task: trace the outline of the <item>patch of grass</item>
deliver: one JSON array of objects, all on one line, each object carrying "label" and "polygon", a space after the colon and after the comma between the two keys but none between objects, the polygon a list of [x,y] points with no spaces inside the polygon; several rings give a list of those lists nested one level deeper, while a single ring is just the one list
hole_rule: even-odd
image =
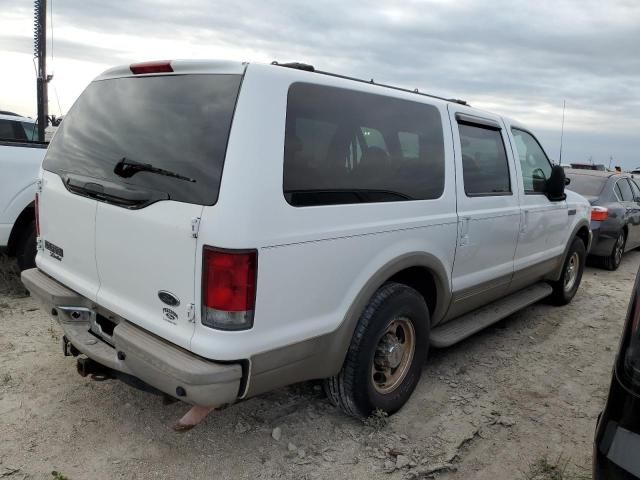
[{"label": "patch of grass", "polygon": [[587,480],[591,479],[591,474],[580,471],[576,471],[575,467],[570,466],[570,458],[566,458],[561,453],[555,461],[551,461],[545,456],[538,459],[529,465],[529,470],[525,475],[525,480]]},{"label": "patch of grass", "polygon": [[384,410],[376,409],[368,418],[364,419],[363,423],[377,431],[382,430],[388,423],[388,414]]},{"label": "patch of grass", "polygon": [[53,475],[53,480],[71,480],[70,478],[61,473],[54,470],[54,471],[51,472],[52,477]]}]

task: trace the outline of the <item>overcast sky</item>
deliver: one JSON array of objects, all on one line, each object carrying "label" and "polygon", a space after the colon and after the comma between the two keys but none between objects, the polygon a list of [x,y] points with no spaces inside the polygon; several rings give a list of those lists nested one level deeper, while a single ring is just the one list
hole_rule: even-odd
[{"label": "overcast sky", "polygon": [[[318,68],[412,88],[448,97],[463,98],[473,105],[513,117],[534,129],[552,158],[558,159],[563,99],[567,102],[563,162],[588,160],[608,164],[610,159],[628,168],[640,166],[640,37],[640,0],[563,2],[538,0],[448,1],[371,1],[366,2],[322,0],[307,1],[207,0],[155,1],[53,0],[53,48],[49,50],[49,72],[54,74],[49,93],[50,113],[65,113],[91,79],[110,66],[142,60],[184,58],[222,58],[254,62],[299,61],[313,64]],[[32,2],[25,0],[0,0],[0,108],[31,116],[36,113],[32,31]]]}]

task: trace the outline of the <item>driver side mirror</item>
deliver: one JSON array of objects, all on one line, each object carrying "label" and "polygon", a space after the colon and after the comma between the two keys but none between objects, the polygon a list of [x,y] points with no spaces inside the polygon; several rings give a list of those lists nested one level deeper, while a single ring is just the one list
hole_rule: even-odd
[{"label": "driver side mirror", "polygon": [[568,183],[565,175],[564,168],[558,165],[554,165],[552,168],[551,174],[549,178],[546,182],[546,189],[545,191],[546,195],[550,201],[562,201],[566,199],[566,194],[564,193],[565,187]]}]

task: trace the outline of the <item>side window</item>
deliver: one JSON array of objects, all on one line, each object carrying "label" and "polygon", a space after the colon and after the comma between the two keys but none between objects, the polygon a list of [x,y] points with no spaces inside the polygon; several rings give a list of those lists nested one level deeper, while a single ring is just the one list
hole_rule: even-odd
[{"label": "side window", "polygon": [[634,201],[640,198],[640,188],[634,180],[629,180],[629,181],[631,185],[634,197]]},{"label": "side window", "polygon": [[440,197],[444,189],[444,144],[441,114],[437,108],[429,104],[340,88],[304,83],[293,83],[288,91],[284,154],[283,189],[285,199],[293,206],[305,206],[434,199]]},{"label": "side window", "polygon": [[420,145],[419,147],[420,138],[418,134],[409,132],[398,132],[398,140],[400,144],[400,148],[402,155],[405,159],[419,159]]},{"label": "side window", "polygon": [[633,201],[634,197],[630,186],[628,181],[625,178],[618,180],[617,185],[618,186],[622,201]]},{"label": "side window", "polygon": [[458,123],[462,149],[463,177],[465,193],[469,196],[482,196],[503,195],[511,193],[508,163],[505,149],[500,130],[492,129],[477,125]]},{"label": "side window", "polygon": [[0,120],[0,140],[15,140],[15,136],[13,126],[13,122],[8,120]]},{"label": "side window", "polygon": [[512,133],[515,140],[516,150],[520,161],[523,179],[525,193],[543,193],[545,182],[550,176],[552,168],[550,163],[544,151],[538,142],[532,135],[525,131],[513,128]]},{"label": "side window", "polygon": [[35,126],[35,123],[20,122],[24,131],[26,138],[26,140],[30,142],[38,140],[37,139],[37,134]]},{"label": "side window", "polygon": [[28,141],[28,138],[23,127],[23,123],[18,121],[8,120],[0,120],[0,140],[4,140],[24,142]]}]

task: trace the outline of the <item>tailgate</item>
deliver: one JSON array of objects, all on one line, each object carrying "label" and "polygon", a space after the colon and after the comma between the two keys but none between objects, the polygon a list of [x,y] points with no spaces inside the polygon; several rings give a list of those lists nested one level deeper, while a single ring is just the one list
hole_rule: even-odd
[{"label": "tailgate", "polygon": [[189,308],[193,309],[194,296],[196,240],[191,231],[192,221],[200,217],[203,206],[163,200],[140,210],[129,210],[103,203],[98,203],[96,218],[96,259],[101,282],[97,303],[145,329],[170,340],[183,348],[189,348],[194,325],[189,317]]},{"label": "tailgate", "polygon": [[184,348],[189,348],[194,329],[196,271],[196,237],[191,230],[201,216],[203,208],[217,203],[227,142],[242,77],[239,73],[182,73],[179,61],[173,68],[174,73],[163,75],[133,75],[127,70],[92,82],[78,99],[55,135],[43,164],[46,182],[41,211],[44,238],[64,250],[63,259],[40,255],[38,264],[53,277],[121,317]]},{"label": "tailgate", "polygon": [[39,196],[39,212],[40,238],[43,249],[38,253],[36,261],[38,267],[71,289],[94,301],[99,287],[99,277],[97,271],[95,257],[95,221],[97,201],[92,199],[75,195],[66,189],[60,176],[44,170],[42,180],[42,190]]}]

